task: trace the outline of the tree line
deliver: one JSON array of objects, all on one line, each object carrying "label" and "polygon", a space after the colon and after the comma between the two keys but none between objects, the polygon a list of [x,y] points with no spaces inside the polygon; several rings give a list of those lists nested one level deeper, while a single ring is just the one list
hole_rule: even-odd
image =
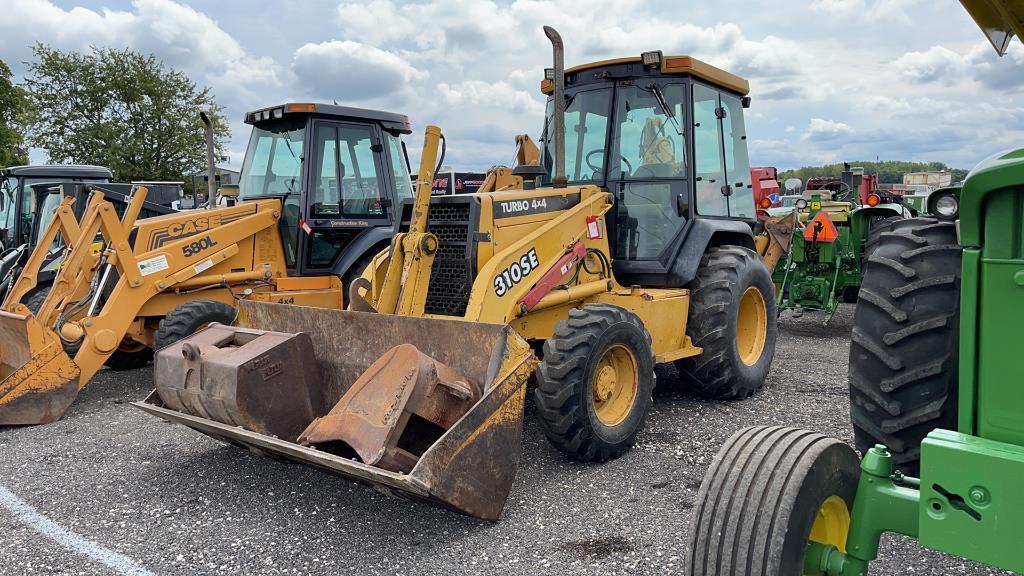
[{"label": "tree line", "polygon": [[[852,166],[863,167],[866,174],[878,176],[880,183],[903,183],[903,174],[911,172],[932,171],[946,171],[951,173],[953,182],[963,181],[969,170],[950,167],[941,162],[915,162],[891,160],[885,161],[864,161],[848,162]],[[780,172],[778,178],[781,183],[790,178],[798,178],[803,182],[812,177],[838,177],[843,169],[843,163],[834,163],[821,166],[807,166]]]},{"label": "tree line", "polygon": [[28,62],[24,82],[20,85],[13,84],[10,66],[0,60],[0,167],[28,164],[28,148],[43,149],[50,164],[94,164],[108,167],[119,181],[148,180],[179,181],[206,168],[204,127],[198,113],[206,110],[213,120],[216,147],[220,155],[231,132],[209,87],[200,87],[181,72],[169,67],[154,57],[129,50],[93,47],[86,53],[57,50],[40,43],[33,47],[33,60]]}]

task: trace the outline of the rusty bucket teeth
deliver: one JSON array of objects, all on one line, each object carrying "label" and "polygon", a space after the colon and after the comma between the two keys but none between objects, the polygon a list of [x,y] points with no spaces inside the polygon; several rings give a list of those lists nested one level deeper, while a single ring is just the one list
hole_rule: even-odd
[{"label": "rusty bucket teeth", "polygon": [[51,331],[47,330],[31,315],[26,316],[0,311],[0,408],[0,426],[45,424],[59,419],[74,401],[79,392],[80,370],[64,350],[57,336]]},{"label": "rusty bucket teeth", "polygon": [[[236,327],[215,326],[158,352],[154,394],[134,406],[172,422],[180,423],[218,439],[277,457],[306,463],[397,494],[447,507],[468,515],[494,520],[501,515],[518,467],[526,382],[532,372],[533,354],[526,342],[508,326],[302,307],[242,301]],[[287,421],[287,428],[272,432],[267,425]],[[232,329],[246,336],[211,333]],[[276,343],[259,349],[255,342]]]}]

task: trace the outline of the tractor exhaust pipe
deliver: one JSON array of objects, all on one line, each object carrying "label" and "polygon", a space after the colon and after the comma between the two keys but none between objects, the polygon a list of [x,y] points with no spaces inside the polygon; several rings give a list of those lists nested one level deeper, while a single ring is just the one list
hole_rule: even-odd
[{"label": "tractor exhaust pipe", "polygon": [[553,28],[549,26],[543,26],[544,32],[551,42],[553,48],[554,88],[553,98],[554,148],[554,174],[552,185],[557,188],[565,187],[567,183],[565,172],[565,128],[564,119],[565,115],[564,80],[564,45],[560,34]]},{"label": "tractor exhaust pipe", "polygon": [[216,204],[216,191],[215,176],[216,178],[214,133],[211,119],[206,112],[200,110],[200,116],[205,126],[205,137],[207,156],[208,198],[206,206],[207,210]]}]

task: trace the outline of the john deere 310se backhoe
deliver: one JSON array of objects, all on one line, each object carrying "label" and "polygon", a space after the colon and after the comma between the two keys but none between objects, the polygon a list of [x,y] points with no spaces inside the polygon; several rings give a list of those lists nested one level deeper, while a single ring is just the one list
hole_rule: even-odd
[{"label": "john deere 310se backhoe", "polygon": [[441,133],[428,126],[415,201],[403,205],[403,220],[389,250],[379,255],[352,288],[348,312],[242,301],[235,326],[214,326],[159,352],[153,394],[137,407],[221,439],[310,464],[490,520],[500,516],[517,468],[527,380],[535,376],[538,419],[549,439],[570,458],[598,462],[620,456],[633,445],[650,407],[656,362],[675,362],[689,387],[711,397],[745,398],[763,386],[776,341],[774,293],[769,271],[754,249],[754,206],[742,119],[748,82],[697,60],[654,53],[562,70],[562,43],[554,29],[545,29],[555,48],[555,66],[542,88],[550,97],[542,169],[519,167],[525,189],[431,198],[430,186]]}]

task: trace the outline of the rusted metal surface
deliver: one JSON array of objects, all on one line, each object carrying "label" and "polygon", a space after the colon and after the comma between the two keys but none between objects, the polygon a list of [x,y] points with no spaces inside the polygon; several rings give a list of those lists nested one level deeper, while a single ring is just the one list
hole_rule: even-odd
[{"label": "rusted metal surface", "polygon": [[[381,357],[382,352],[406,343],[470,381],[480,383],[483,395],[472,407],[423,452],[410,471],[404,474],[287,440],[170,408],[155,394],[134,405],[161,418],[187,426],[224,441],[242,445],[259,452],[306,463],[394,493],[454,509],[462,513],[490,520],[499,519],[518,467],[522,429],[522,417],[526,383],[533,370],[535,359],[527,343],[507,326],[451,320],[406,317],[346,311],[335,311],[242,301],[237,322],[241,326],[288,333],[308,332],[322,379],[319,416],[325,416],[369,367]],[[317,406],[317,399],[313,393],[310,404]],[[162,377],[158,377],[157,387],[163,386]]]},{"label": "rusted metal surface", "polygon": [[479,384],[421,353],[412,344],[402,344],[389,350],[367,369],[327,415],[316,419],[299,437],[299,444],[317,446],[328,450],[333,443],[342,442],[356,452],[362,461],[392,471],[408,472],[414,467],[420,456],[443,432],[449,429],[480,399],[481,393]]},{"label": "rusted metal surface", "polygon": [[215,324],[194,335],[164,348],[157,353],[154,379],[160,396],[168,408],[227,424],[243,427],[251,431],[293,441],[324,408],[321,402],[321,381],[308,335],[258,331]]},{"label": "rusted metal surface", "polygon": [[59,340],[53,332],[47,330],[32,316],[0,311],[0,400],[0,425],[31,425],[48,423],[60,418],[78,395],[80,386],[80,369],[64,351]]}]

